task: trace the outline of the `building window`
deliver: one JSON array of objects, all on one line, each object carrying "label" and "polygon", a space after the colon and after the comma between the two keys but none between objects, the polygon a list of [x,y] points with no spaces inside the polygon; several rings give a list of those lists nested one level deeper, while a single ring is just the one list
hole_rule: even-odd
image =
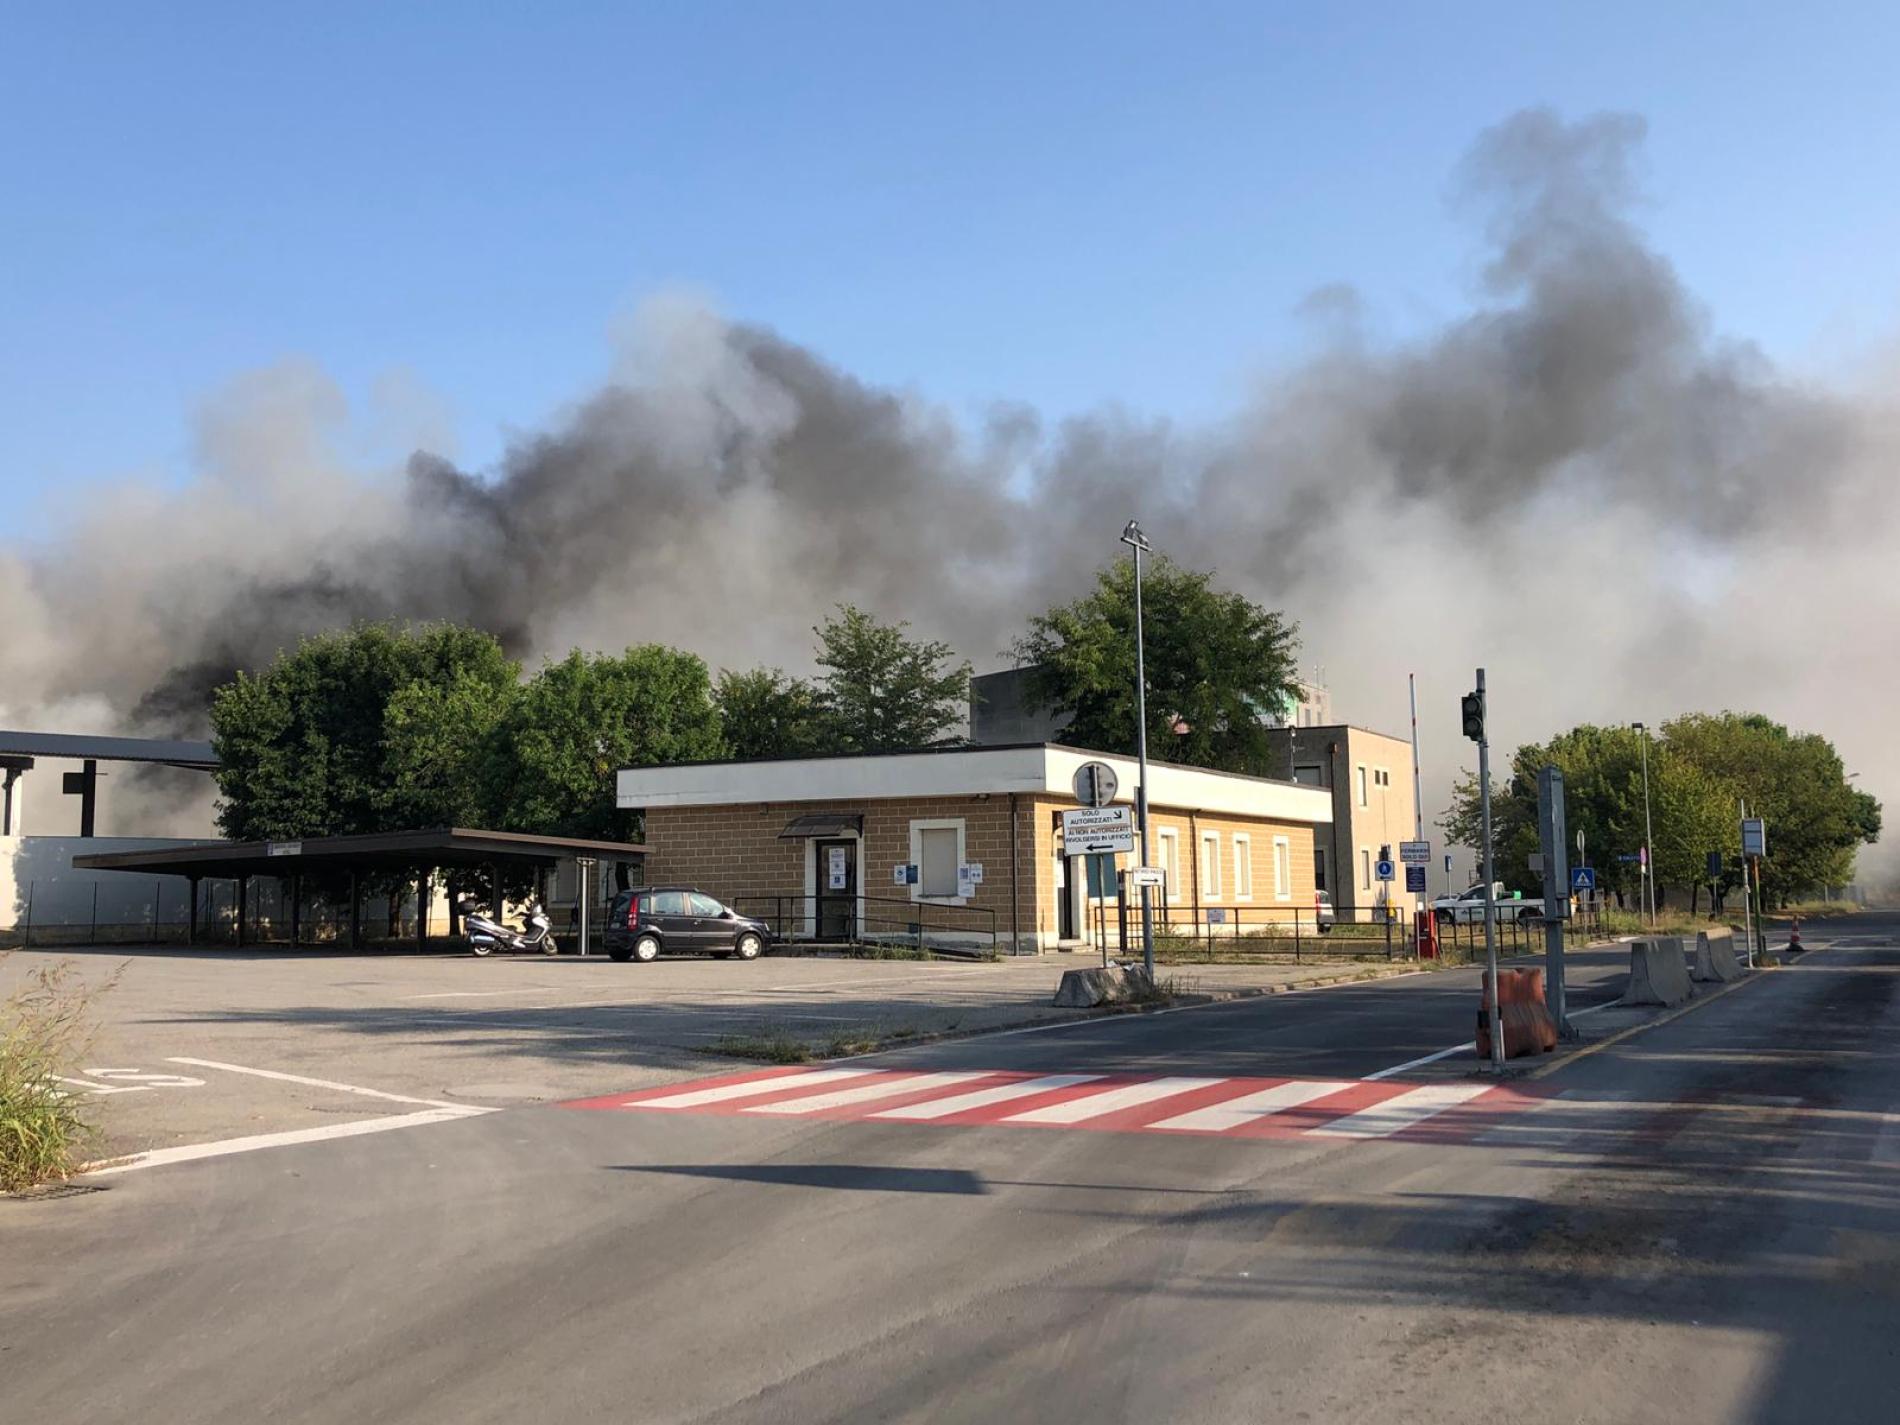
[{"label": "building window", "polygon": [[1178,875],[1179,868],[1178,833],[1174,828],[1165,828],[1157,830],[1157,864],[1165,875],[1164,897],[1172,899],[1180,890]]},{"label": "building window", "polygon": [[1368,770],[1366,766],[1360,764],[1356,769],[1356,781],[1357,805],[1363,808],[1369,806],[1368,783]]},{"label": "building window", "polygon": [[1201,895],[1204,900],[1217,901],[1221,895],[1221,876],[1219,836],[1217,832],[1203,832],[1201,838],[1200,872],[1201,876]]},{"label": "building window", "polygon": [[1361,875],[1361,889],[1369,892],[1372,888],[1372,864],[1370,850],[1362,847],[1359,852]]},{"label": "building window", "polygon": [[1383,788],[1390,786],[1390,773],[1389,769],[1380,768],[1375,771],[1375,785]]},{"label": "building window", "polygon": [[1293,767],[1293,781],[1297,784],[1317,787],[1323,785],[1323,770],[1320,765],[1304,764]]},{"label": "building window", "polygon": [[919,866],[919,881],[913,889],[913,899],[958,901],[958,868],[964,861],[965,823],[961,818],[912,822],[910,826],[911,858]]},{"label": "building window", "polygon": [[1240,901],[1252,900],[1251,837],[1246,834],[1236,833],[1232,838],[1234,861],[1234,872],[1235,900]]},{"label": "building window", "polygon": [[1328,890],[1327,881],[1326,854],[1324,847],[1316,847],[1314,852],[1315,886],[1316,891],[1324,891]]},{"label": "building window", "polygon": [[1275,837],[1273,842],[1274,858],[1274,891],[1276,899],[1284,901],[1292,898],[1290,842],[1287,837]]}]

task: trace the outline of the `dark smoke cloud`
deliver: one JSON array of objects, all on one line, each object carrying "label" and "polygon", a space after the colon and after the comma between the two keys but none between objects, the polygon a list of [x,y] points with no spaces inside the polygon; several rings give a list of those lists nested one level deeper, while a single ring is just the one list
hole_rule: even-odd
[{"label": "dark smoke cloud", "polygon": [[1082,590],[1132,512],[1164,549],[1297,617],[1342,718],[1402,729],[1406,672],[1420,673],[1429,803],[1438,801],[1462,752],[1447,715],[1477,662],[1489,665],[1498,734],[1529,738],[1584,719],[1653,721],[1693,707],[1752,706],[1833,735],[1871,783],[1900,781],[1878,711],[1894,675],[1858,641],[1831,635],[1846,608],[1890,650],[1900,597],[1862,577],[1900,555],[1900,523],[1886,494],[1895,423],[1883,397],[1792,381],[1749,345],[1726,341],[1634,223],[1642,121],[1614,115],[1573,122],[1533,110],[1484,133],[1453,179],[1453,200],[1482,237],[1484,260],[1471,311],[1420,341],[1378,343],[1362,327],[1366,298],[1335,284],[1304,304],[1317,341],[1220,428],[1186,431],[1110,408],[1051,428],[1020,404],[963,422],[916,396],[864,383],[783,337],[676,298],[651,303],[608,384],[480,476],[423,452],[398,472],[363,471],[337,456],[346,412],[322,374],[295,363],[248,379],[203,421],[203,478],[182,493],[127,492],[42,554],[0,554],[0,722],[182,733],[202,730],[205,693],[236,667],[258,667],[305,633],[367,617],[456,618],[489,628],[522,657],[655,639],[695,648],[716,665],[807,664],[811,626],[838,602],[854,602],[957,643],[980,667],[997,663],[1029,612]]}]

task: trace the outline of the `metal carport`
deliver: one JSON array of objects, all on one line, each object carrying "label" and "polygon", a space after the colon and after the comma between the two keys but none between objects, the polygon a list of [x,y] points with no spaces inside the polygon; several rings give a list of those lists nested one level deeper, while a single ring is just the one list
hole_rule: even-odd
[{"label": "metal carport", "polygon": [[291,945],[300,943],[301,877],[320,872],[347,877],[349,888],[349,946],[361,948],[361,876],[366,872],[398,872],[415,880],[418,894],[417,948],[427,944],[426,896],[429,877],[443,869],[484,871],[497,904],[502,870],[530,871],[537,884],[564,859],[585,863],[604,860],[644,861],[645,845],[465,828],[434,829],[279,841],[219,842],[73,857],[74,868],[183,876],[191,883],[188,944],[198,938],[198,885],[204,879],[225,879],[237,882],[237,944],[244,944],[245,908],[251,877],[265,875],[291,883]]}]

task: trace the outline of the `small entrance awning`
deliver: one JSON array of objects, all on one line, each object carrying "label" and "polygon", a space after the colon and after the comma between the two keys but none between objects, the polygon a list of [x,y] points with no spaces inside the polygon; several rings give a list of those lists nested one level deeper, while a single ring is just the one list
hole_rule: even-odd
[{"label": "small entrance awning", "polygon": [[778,839],[800,839],[846,835],[862,835],[863,813],[822,813],[805,815],[793,819],[780,833]]}]

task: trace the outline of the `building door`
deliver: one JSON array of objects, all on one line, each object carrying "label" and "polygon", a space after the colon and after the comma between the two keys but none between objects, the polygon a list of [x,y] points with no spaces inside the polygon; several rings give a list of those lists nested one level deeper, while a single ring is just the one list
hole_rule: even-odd
[{"label": "building door", "polygon": [[816,863],[816,934],[820,940],[851,940],[856,936],[857,889],[857,855],[859,843],[855,840],[817,840],[813,842]]}]

